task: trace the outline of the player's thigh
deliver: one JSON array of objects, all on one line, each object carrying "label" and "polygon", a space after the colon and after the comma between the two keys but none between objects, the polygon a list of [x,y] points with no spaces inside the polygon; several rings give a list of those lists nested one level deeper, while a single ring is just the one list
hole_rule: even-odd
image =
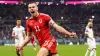
[{"label": "player's thigh", "polygon": [[24,40],[19,40],[19,41],[18,45],[21,46],[24,42]]},{"label": "player's thigh", "polygon": [[[16,45],[16,50],[18,51],[20,50],[17,50],[19,46],[21,46],[22,45],[24,41],[22,40],[21,40],[17,43],[16,43],[15,47]],[[23,48],[22,50],[19,51],[23,52]]]},{"label": "player's thigh", "polygon": [[89,50],[96,49],[96,45],[89,45]]},{"label": "player's thigh", "polygon": [[60,56],[58,54],[54,54],[51,56]]},{"label": "player's thigh", "polygon": [[96,45],[91,45],[91,49],[96,49]]},{"label": "player's thigh", "polygon": [[42,49],[41,47],[37,55],[38,56],[46,56],[50,53],[49,52],[46,48],[42,47]]},{"label": "player's thigh", "polygon": [[15,43],[15,51],[18,52],[19,51],[18,48],[19,44],[17,43]]},{"label": "player's thigh", "polygon": [[89,41],[87,42],[89,47],[93,46],[92,45],[92,41]]}]

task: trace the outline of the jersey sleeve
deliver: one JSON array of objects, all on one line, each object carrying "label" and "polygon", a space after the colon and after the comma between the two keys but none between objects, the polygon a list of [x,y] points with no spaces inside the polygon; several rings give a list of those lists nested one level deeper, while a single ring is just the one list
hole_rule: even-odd
[{"label": "jersey sleeve", "polygon": [[13,28],[13,32],[14,30],[16,28]]},{"label": "jersey sleeve", "polygon": [[26,22],[26,26],[27,32],[32,32],[32,31],[31,27],[30,27],[28,22]]},{"label": "jersey sleeve", "polygon": [[26,28],[22,27],[22,30],[25,31],[25,29]]},{"label": "jersey sleeve", "polygon": [[49,15],[47,15],[46,20],[49,24],[51,26],[55,23]]},{"label": "jersey sleeve", "polygon": [[15,28],[13,28],[12,33],[15,33]]}]

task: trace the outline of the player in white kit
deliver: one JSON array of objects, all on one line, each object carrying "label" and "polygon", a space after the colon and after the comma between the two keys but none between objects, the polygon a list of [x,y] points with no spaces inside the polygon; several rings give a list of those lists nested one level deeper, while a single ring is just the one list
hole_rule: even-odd
[{"label": "player in white kit", "polygon": [[85,35],[87,38],[88,49],[87,50],[85,56],[88,56],[88,53],[91,52],[90,55],[91,56],[96,56],[96,42],[94,37],[93,26],[93,19],[89,19],[88,25],[86,27],[85,31]]},{"label": "player in white kit", "polygon": [[19,18],[16,22],[16,26],[13,28],[12,37],[16,38],[15,39],[15,43],[16,51],[17,56],[25,56],[23,54],[23,50],[19,51],[17,50],[17,46],[21,46],[19,45],[23,44],[23,42],[25,38],[23,38],[27,35],[25,33],[25,29],[22,25],[21,27],[21,20]]}]

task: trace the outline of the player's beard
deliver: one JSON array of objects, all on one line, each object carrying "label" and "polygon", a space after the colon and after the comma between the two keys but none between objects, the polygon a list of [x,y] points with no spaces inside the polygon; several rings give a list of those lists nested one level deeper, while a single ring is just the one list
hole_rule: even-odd
[{"label": "player's beard", "polygon": [[93,26],[88,27],[91,28],[93,28]]},{"label": "player's beard", "polygon": [[90,28],[92,28],[91,26]]}]

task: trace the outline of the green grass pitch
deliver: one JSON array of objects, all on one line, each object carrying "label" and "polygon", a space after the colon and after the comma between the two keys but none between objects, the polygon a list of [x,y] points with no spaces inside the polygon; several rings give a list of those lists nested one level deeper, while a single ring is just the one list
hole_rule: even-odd
[{"label": "green grass pitch", "polygon": [[[85,53],[88,47],[87,45],[71,45],[73,46],[65,45],[58,45],[57,48],[59,56],[84,56]],[[0,46],[0,56],[17,56],[15,52],[15,47],[13,46]],[[37,50],[35,51],[34,51],[32,46],[28,46],[24,48],[24,56],[36,56],[36,55],[39,50],[39,46],[37,46]],[[100,56],[100,45],[98,45],[97,48],[97,56]]]}]

